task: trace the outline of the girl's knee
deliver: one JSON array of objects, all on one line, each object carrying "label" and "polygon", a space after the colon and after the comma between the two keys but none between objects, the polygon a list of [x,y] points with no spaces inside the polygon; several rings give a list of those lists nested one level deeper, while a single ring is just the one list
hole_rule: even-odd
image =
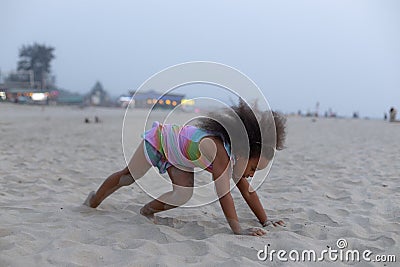
[{"label": "girl's knee", "polygon": [[148,169],[130,169],[127,167],[123,170],[124,174],[129,175],[135,180],[137,180],[142,177],[147,173]]},{"label": "girl's knee", "polygon": [[126,186],[132,184],[134,181],[133,177],[130,174],[128,167],[125,167],[124,169],[115,173],[108,178],[111,179],[112,179],[117,186]]},{"label": "girl's knee", "polygon": [[133,183],[134,181],[133,177],[129,174],[124,174],[119,178],[118,185],[119,186],[127,186]]},{"label": "girl's knee", "polygon": [[124,169],[119,172],[124,175],[130,174],[130,171],[128,167],[125,167]]},{"label": "girl's knee", "polygon": [[121,176],[119,183],[119,185],[123,186],[125,185],[129,185],[136,181],[138,179],[144,176],[147,171],[135,170],[130,170],[129,167],[125,167],[124,169],[119,172],[119,173]]}]

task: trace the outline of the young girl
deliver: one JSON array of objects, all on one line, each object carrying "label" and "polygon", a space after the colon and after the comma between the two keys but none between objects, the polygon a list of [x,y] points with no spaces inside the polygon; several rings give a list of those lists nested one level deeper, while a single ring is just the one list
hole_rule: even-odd
[{"label": "young girl", "polygon": [[[255,171],[266,168],[273,156],[273,151],[282,149],[285,137],[285,118],[276,112],[272,112],[273,120],[268,120],[269,112],[261,112],[255,105],[252,109],[241,99],[239,104],[228,109],[217,112],[209,113],[207,118],[202,120],[195,126],[180,126],[155,122],[152,128],[144,133],[144,139],[140,144],[126,168],[111,175],[106,179],[96,192],[91,192],[84,204],[91,207],[95,208],[107,197],[121,187],[130,185],[145,174],[151,166],[156,166],[161,174],[167,172],[173,184],[172,191],[166,193],[145,205],[139,212],[149,218],[154,219],[154,214],[161,211],[165,211],[185,204],[192,197],[194,182],[194,168],[199,167],[204,169],[211,173],[223,212],[234,234],[255,235],[264,235],[265,231],[258,228],[241,229],[239,223],[230,189],[229,179],[232,178],[244,199],[262,225],[283,225],[282,221],[273,222],[267,219],[266,213],[255,191],[250,186],[246,178],[253,177]],[[239,134],[239,124],[244,126],[248,140],[244,140]],[[273,137],[273,150],[269,149],[265,137]]]}]

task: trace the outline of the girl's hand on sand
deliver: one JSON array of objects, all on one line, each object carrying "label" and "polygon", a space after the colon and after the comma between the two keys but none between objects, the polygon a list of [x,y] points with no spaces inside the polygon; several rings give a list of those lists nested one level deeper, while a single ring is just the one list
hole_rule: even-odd
[{"label": "girl's hand on sand", "polygon": [[259,222],[261,223],[263,227],[269,226],[271,225],[275,227],[279,225],[279,226],[283,226],[286,224],[281,220],[268,220],[263,223]]},{"label": "girl's hand on sand", "polygon": [[245,235],[258,236],[262,236],[266,234],[267,233],[263,230],[259,228],[247,228],[249,229],[245,229],[241,231],[240,235]]}]

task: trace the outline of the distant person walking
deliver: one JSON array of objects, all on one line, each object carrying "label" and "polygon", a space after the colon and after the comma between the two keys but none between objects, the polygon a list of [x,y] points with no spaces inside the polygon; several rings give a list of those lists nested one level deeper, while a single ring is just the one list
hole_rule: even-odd
[{"label": "distant person walking", "polygon": [[394,107],[391,107],[389,113],[389,122],[394,122],[396,121],[396,117],[397,111]]}]

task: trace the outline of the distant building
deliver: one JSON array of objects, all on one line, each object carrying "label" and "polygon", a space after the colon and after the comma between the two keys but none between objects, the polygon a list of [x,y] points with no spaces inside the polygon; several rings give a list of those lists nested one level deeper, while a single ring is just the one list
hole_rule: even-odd
[{"label": "distant building", "polygon": [[184,99],[185,95],[181,94],[171,94],[173,93],[166,94],[162,94],[152,90],[147,92],[142,92],[130,91],[130,96],[122,96],[119,98],[119,102],[122,107],[126,107],[132,99],[131,106],[137,108],[150,108],[154,106],[155,108],[168,109],[172,109],[181,104]]},{"label": "distant building", "polygon": [[7,99],[6,95],[7,89],[5,85],[4,84],[0,84],[0,101],[6,101]]},{"label": "distant building", "polygon": [[46,104],[50,101],[54,101],[57,95],[57,90],[42,90],[31,88],[6,88],[0,85],[0,101],[7,101],[15,103],[31,103]]},{"label": "distant building", "polygon": [[56,102],[57,104],[66,105],[82,105],[84,102],[84,96],[83,96],[80,94],[76,93],[72,93],[68,91],[59,89],[61,90],[58,90],[58,94],[56,98]]}]

